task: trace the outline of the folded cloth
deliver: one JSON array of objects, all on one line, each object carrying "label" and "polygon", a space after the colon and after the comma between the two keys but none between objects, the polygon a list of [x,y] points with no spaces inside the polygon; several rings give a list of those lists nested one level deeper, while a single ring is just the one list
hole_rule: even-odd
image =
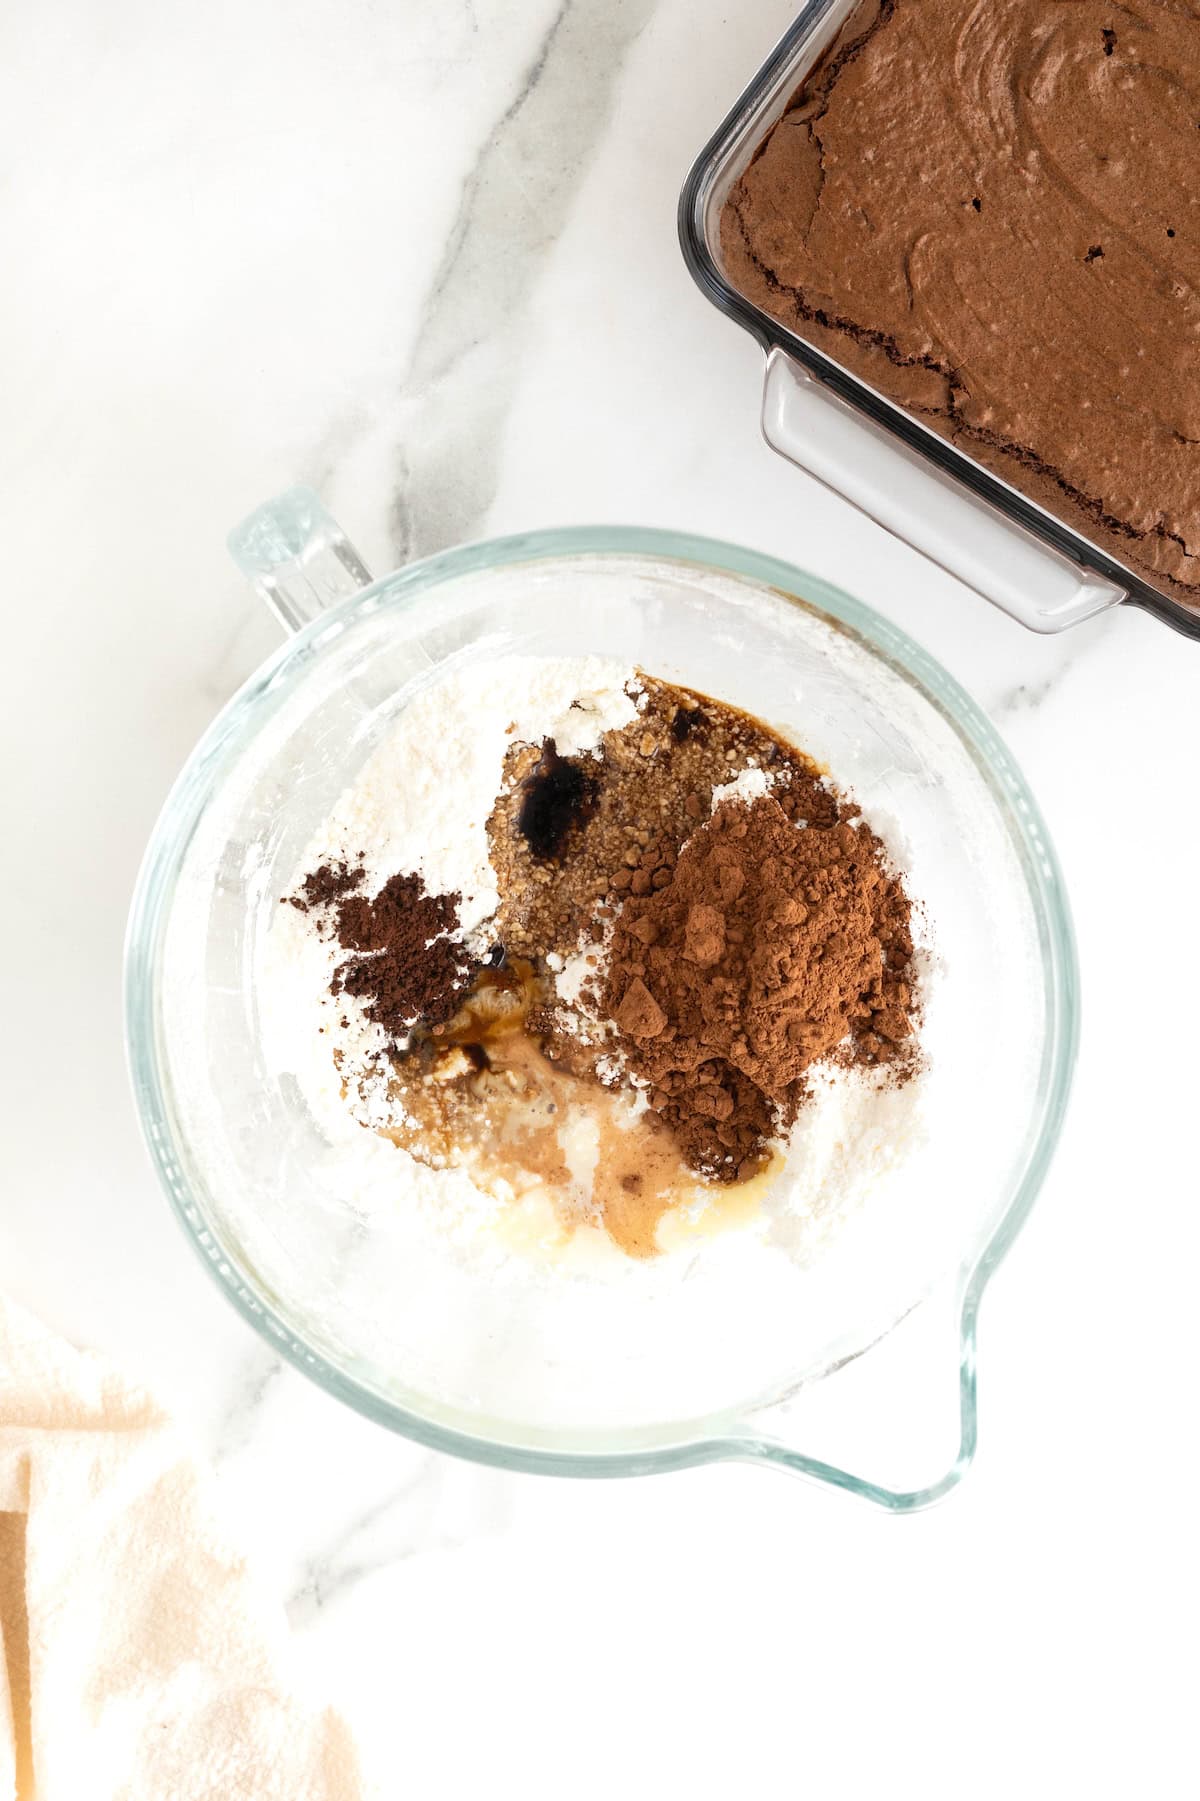
[{"label": "folded cloth", "polygon": [[283,1612],[263,1604],[243,1561],[227,1544],[214,1518],[208,1479],[154,1399],[97,1358],[72,1348],[14,1306],[0,1299],[0,1801],[326,1801],[359,1801],[365,1791],[357,1753],[345,1722],[333,1709],[304,1702],[286,1678],[287,1636]]}]

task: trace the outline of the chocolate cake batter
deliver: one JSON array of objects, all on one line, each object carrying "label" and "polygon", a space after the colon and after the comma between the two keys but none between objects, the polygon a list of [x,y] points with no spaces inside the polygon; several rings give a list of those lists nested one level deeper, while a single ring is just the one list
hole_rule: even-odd
[{"label": "chocolate cake batter", "polygon": [[831,50],[804,83],[730,195],[721,224],[729,277],[750,299],[1176,600],[1200,608],[1200,4],[1191,0],[865,0]]}]

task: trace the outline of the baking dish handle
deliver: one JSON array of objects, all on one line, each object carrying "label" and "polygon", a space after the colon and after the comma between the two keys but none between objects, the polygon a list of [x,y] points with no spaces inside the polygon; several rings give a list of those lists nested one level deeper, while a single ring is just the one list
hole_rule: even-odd
[{"label": "baking dish handle", "polygon": [[828,389],[782,350],[774,347],[767,358],[762,419],[763,434],[771,446],[893,534],[1030,629],[1046,634],[1061,631],[1126,599],[1124,588],[1079,566],[925,460],[918,453]]},{"label": "baking dish handle", "polygon": [[226,543],[235,562],[288,632],[296,632],[333,606],[371,584],[372,577],[356,550],[312,490],[297,485],[259,507],[230,533]]}]

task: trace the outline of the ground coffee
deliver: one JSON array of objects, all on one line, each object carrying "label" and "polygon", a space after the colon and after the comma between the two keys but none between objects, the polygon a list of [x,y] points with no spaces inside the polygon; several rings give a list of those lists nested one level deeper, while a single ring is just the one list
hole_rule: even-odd
[{"label": "ground coffee", "polygon": [[331,934],[352,954],[335,968],[330,992],[348,994],[362,1000],[364,1014],[397,1040],[405,1039],[416,1024],[434,1028],[452,1018],[480,967],[458,939],[460,894],[428,895],[418,874],[401,873],[390,878],[372,899],[360,892],[365,871],[342,864],[325,864],[306,876],[298,894],[287,898],[297,909],[318,915],[318,929]]}]

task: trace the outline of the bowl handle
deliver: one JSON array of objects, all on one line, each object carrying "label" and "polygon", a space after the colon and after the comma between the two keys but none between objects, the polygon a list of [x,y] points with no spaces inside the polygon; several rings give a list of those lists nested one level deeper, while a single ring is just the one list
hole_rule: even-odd
[{"label": "bowl handle", "polygon": [[975,1319],[979,1284],[966,1289],[958,1275],[945,1280],[867,1350],[832,1365],[782,1400],[747,1417],[727,1454],[752,1459],[841,1488],[896,1513],[916,1511],[942,1498],[954,1488],[970,1466],[976,1447]]},{"label": "bowl handle", "polygon": [[1059,632],[1128,598],[1124,588],[1080,566],[927,461],[919,453],[822,384],[777,346],[768,354],[761,426],[768,444],[892,533],[1027,627],[1041,633]]},{"label": "bowl handle", "polygon": [[299,630],[329,608],[371,584],[372,577],[358,553],[313,491],[298,485],[259,507],[230,533],[226,542],[235,562],[289,633]]}]

